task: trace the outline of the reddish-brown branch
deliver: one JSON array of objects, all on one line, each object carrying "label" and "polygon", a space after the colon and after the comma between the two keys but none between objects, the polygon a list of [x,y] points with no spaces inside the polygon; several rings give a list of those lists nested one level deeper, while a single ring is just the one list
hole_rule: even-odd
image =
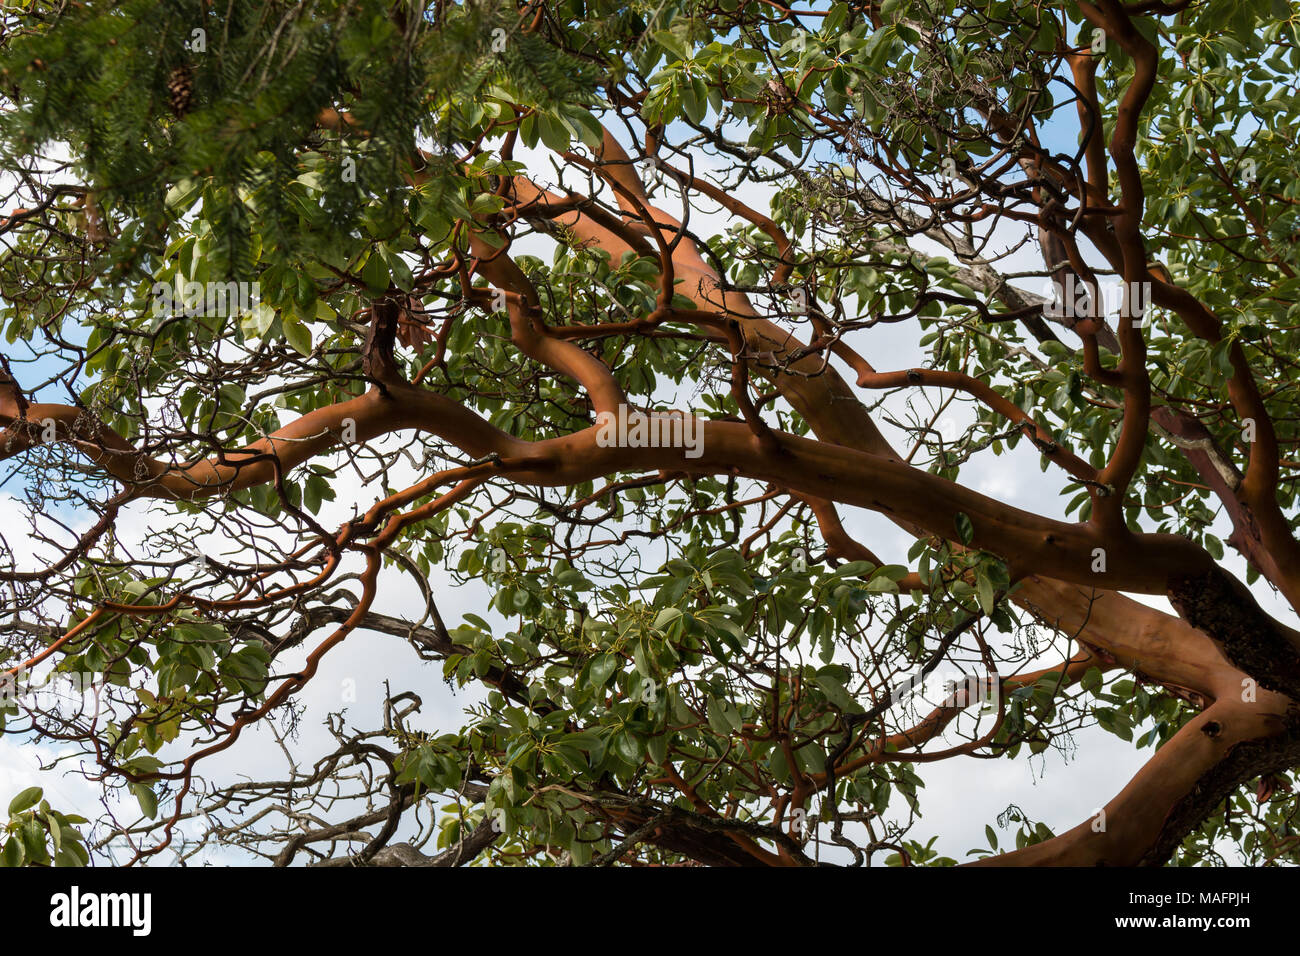
[{"label": "reddish-brown branch", "polygon": [[[1224,698],[1188,722],[1159,750],[1117,796],[1100,809],[1105,812],[1050,840],[1004,855],[987,857],[970,865],[1073,866],[1131,866],[1146,862],[1161,863],[1199,818],[1190,821],[1178,811],[1201,788],[1209,798],[1209,804],[1199,808],[1202,814],[1242,782],[1242,774],[1258,775],[1262,768],[1278,763],[1288,767],[1297,758],[1289,699],[1262,691],[1257,703],[1244,703],[1238,698]],[[1236,750],[1251,755],[1255,763],[1219,779],[1214,772],[1230,763]],[[1268,738],[1287,739],[1286,745],[1270,744]]]}]

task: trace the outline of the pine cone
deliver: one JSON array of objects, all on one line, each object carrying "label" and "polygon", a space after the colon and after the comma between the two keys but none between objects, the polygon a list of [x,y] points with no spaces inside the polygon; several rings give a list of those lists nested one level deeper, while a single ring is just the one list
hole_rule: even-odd
[{"label": "pine cone", "polygon": [[187,113],[191,104],[193,89],[193,70],[188,64],[182,64],[171,71],[167,83],[170,109],[178,119]]},{"label": "pine cone", "polygon": [[399,314],[396,332],[396,339],[405,346],[419,349],[435,341],[434,336],[427,323],[423,305],[416,296],[408,296],[406,305]]}]

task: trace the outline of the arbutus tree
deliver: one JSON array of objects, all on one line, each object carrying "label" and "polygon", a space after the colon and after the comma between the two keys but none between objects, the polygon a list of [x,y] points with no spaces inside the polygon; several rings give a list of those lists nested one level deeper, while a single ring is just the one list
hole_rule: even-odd
[{"label": "arbutus tree", "polygon": [[[0,849],[5,864],[167,861],[234,849],[280,864],[944,864],[925,816],[925,765],[944,760],[1021,760],[1108,732],[1150,753],[1131,781],[1096,794],[1097,813],[1056,835],[1012,806],[973,863],[1010,865],[1295,862],[1300,658],[1297,520],[1297,81],[1300,10],[1294,4],[888,0],[882,3],[675,2],[31,2],[0,14],[3,360],[0,396],[4,482],[3,732],[26,747],[46,743],[107,792],[94,822],[32,788],[14,796]],[[396,668],[374,726],[303,704],[327,654],[379,634],[437,668]],[[290,770],[271,780],[208,772],[263,728],[282,746]],[[426,700],[468,689],[461,726],[429,719]],[[302,722],[326,725],[332,750],[297,753]],[[446,623],[439,602],[482,592],[485,606]],[[975,490],[995,472],[1015,473],[1016,501]],[[89,693],[39,693],[33,674],[52,686],[86,682]]]}]

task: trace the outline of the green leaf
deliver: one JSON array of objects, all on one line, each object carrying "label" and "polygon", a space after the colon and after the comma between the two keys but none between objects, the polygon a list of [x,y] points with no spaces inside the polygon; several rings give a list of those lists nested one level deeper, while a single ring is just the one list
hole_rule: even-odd
[{"label": "green leaf", "polygon": [[201,190],[203,185],[202,181],[189,178],[178,181],[168,192],[164,201],[167,208],[175,214],[182,214],[190,209]]},{"label": "green leaf", "polygon": [[615,751],[629,763],[635,766],[643,763],[643,757],[640,745],[634,734],[622,734],[615,737]]},{"label": "green leaf", "polygon": [[668,742],[667,736],[661,734],[650,737],[647,743],[647,748],[653,765],[659,767],[664,766],[667,758]]},{"label": "green leaf", "polygon": [[840,681],[829,675],[823,674],[816,677],[816,682],[830,701],[843,711],[850,712],[862,712],[863,708],[847,691]]},{"label": "green leaf", "polygon": [[608,681],[619,665],[619,657],[612,653],[603,653],[592,659],[589,671],[591,681],[598,687],[603,687]]},{"label": "green leaf", "polygon": [[711,697],[707,703],[707,720],[710,727],[714,732],[722,736],[728,736],[741,728],[741,722],[738,714],[727,702]]},{"label": "green leaf", "polygon": [[974,537],[974,531],[971,519],[965,513],[957,512],[954,519],[956,529],[960,540],[964,544],[969,546],[972,542]]},{"label": "green leaf", "polygon": [[244,318],[241,324],[246,334],[254,335],[259,337],[264,336],[273,323],[276,317],[275,309],[263,302],[259,302]]},{"label": "green leaf", "polygon": [[593,149],[599,148],[603,140],[603,128],[598,120],[587,109],[573,108],[567,113],[576,123],[584,144]]},{"label": "green leaf", "polygon": [[390,283],[390,274],[387,265],[384,261],[382,254],[371,253],[362,270],[361,278],[371,293],[381,294],[387,291]]},{"label": "green leaf", "polygon": [[567,152],[572,140],[572,133],[564,122],[546,113],[540,113],[537,118],[539,131],[542,141],[547,147],[556,152]]},{"label": "green leaf", "polygon": [[153,790],[145,784],[132,782],[129,788],[136,797],[143,815],[150,819],[155,819],[157,815],[157,797]]},{"label": "green leaf", "polygon": [[55,850],[56,855],[61,850],[62,844],[62,828],[56,816],[52,813],[46,812],[43,816],[45,820],[47,829],[50,834]]},{"label": "green leaf", "polygon": [[682,611],[675,607],[669,607],[660,611],[653,622],[653,627],[657,630],[662,631],[672,623],[682,616]]},{"label": "green leaf", "polygon": [[695,123],[701,123],[706,116],[708,106],[706,85],[696,77],[680,85],[680,94],[683,108],[688,119]]},{"label": "green leaf", "polygon": [[43,791],[42,787],[30,787],[20,792],[9,804],[8,811],[10,816],[14,816],[34,806],[42,799]]},{"label": "green leaf", "polygon": [[1103,681],[1103,673],[1099,668],[1094,666],[1087,669],[1080,682],[1082,689],[1086,691],[1096,693],[1100,688]]},{"label": "green leaf", "polygon": [[85,867],[89,862],[89,855],[85,848],[78,843],[69,843],[61,847],[55,854],[54,866],[64,868],[76,868]]},{"label": "green leaf", "polygon": [[682,40],[674,34],[666,30],[654,32],[653,37],[657,43],[679,60],[686,60],[690,58],[690,50]]},{"label": "green leaf", "polygon": [[296,316],[286,312],[282,317],[282,325],[287,343],[301,354],[308,357],[312,351],[312,340],[310,331],[304,323]]},{"label": "green leaf", "polygon": [[1215,560],[1222,560],[1224,556],[1224,550],[1222,542],[1214,535],[1206,533],[1204,537],[1205,548]]},{"label": "green leaf", "polygon": [[379,250],[392,277],[393,282],[400,290],[410,292],[414,286],[414,279],[410,267],[402,256],[398,253],[381,244]]}]

